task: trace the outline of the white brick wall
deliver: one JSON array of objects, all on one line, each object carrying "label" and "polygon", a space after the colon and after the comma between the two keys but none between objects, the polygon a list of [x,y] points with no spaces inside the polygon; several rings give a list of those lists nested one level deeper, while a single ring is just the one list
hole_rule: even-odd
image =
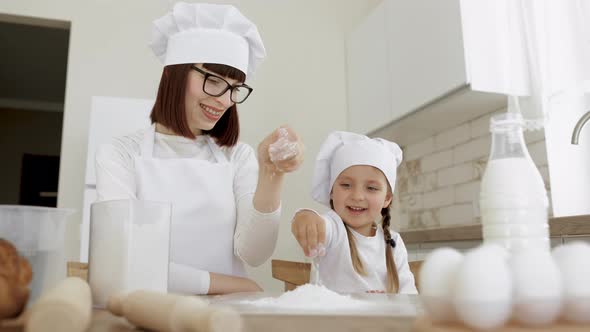
[{"label": "white brick wall", "polygon": [[482,116],[470,122],[471,126],[471,138],[475,138],[483,136],[486,136],[490,134],[490,130],[489,128],[490,124],[490,120],[492,116],[502,113],[506,111],[506,109],[501,109]]},{"label": "white brick wall", "polygon": [[402,208],[402,212],[405,211],[421,211],[424,209],[423,200],[423,195],[421,194],[401,194],[399,197],[400,201],[400,205]]},{"label": "white brick wall", "polygon": [[465,224],[473,223],[475,217],[473,203],[467,203],[465,204],[457,204],[441,208],[439,211],[439,220],[440,226],[447,226]]},{"label": "white brick wall", "polygon": [[429,192],[427,191],[432,191],[438,188],[437,178],[437,174],[433,172],[431,173],[424,174],[424,191]]},{"label": "white brick wall", "polygon": [[[410,229],[474,223],[478,221],[479,213],[479,194],[481,177],[485,169],[491,146],[491,136],[489,130],[489,121],[491,116],[506,111],[501,109],[428,138],[404,147],[404,161],[398,170],[398,180],[396,192],[399,197],[399,204],[393,208],[398,210],[400,229]],[[536,164],[546,184],[549,193],[549,174],[547,166],[547,156],[543,131],[525,132],[525,138],[531,157]]]},{"label": "white brick wall", "polygon": [[428,172],[433,171],[439,169],[443,167],[451,166],[453,163],[453,150],[444,150],[446,151],[437,152],[430,155],[424,156],[421,162],[421,170],[424,172]]},{"label": "white brick wall", "polygon": [[529,154],[537,166],[538,165],[546,165],[547,163],[547,157],[546,146],[545,141],[540,141],[528,145]]},{"label": "white brick wall", "polygon": [[540,173],[545,183],[546,189],[550,189],[549,173],[548,166],[546,165],[544,166],[538,167]]},{"label": "white brick wall", "polygon": [[429,138],[425,140],[408,146],[404,150],[404,160],[409,161],[413,160],[432,153],[435,149],[434,148],[434,138]]},{"label": "white brick wall", "polygon": [[540,141],[544,141],[545,139],[544,131],[542,130],[537,130],[535,131],[528,131],[524,133],[525,140],[527,143],[528,144]]},{"label": "white brick wall", "polygon": [[489,135],[489,131],[490,119],[492,115],[492,113],[489,114],[481,117],[471,122],[471,138],[477,138],[483,136],[487,136]]},{"label": "white brick wall", "polygon": [[474,163],[466,163],[464,164],[458,165],[447,168],[440,169],[437,173],[437,182],[439,187],[442,187],[462,183],[467,182],[473,180],[477,177],[478,173],[476,167]]},{"label": "white brick wall", "polygon": [[437,150],[441,150],[455,146],[470,139],[470,127],[469,122],[439,134],[434,137],[435,146]]},{"label": "white brick wall", "polygon": [[455,186],[455,194],[454,201],[458,203],[462,203],[469,202],[473,201],[475,196],[476,197],[479,195],[481,182],[479,181],[473,181],[468,183],[460,184]]},{"label": "white brick wall", "polygon": [[474,160],[489,155],[491,144],[491,139],[490,134],[470,141],[463,144],[457,146],[453,149],[454,163],[457,164],[465,162]]},{"label": "white brick wall", "polygon": [[420,175],[409,177],[408,180],[408,192],[411,193],[420,193],[424,192],[425,188],[425,175]]},{"label": "white brick wall", "polygon": [[424,209],[428,209],[437,208],[454,204],[454,192],[452,186],[448,186],[437,190],[429,192],[423,193],[423,205]]}]

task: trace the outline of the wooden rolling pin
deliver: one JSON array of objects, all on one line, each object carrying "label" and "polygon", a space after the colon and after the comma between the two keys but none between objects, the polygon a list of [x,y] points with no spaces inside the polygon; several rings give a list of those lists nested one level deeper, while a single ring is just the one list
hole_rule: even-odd
[{"label": "wooden rolling pin", "polygon": [[229,308],[210,306],[204,301],[196,297],[161,293],[151,291],[141,290],[125,295],[112,296],[108,301],[107,308],[113,314],[124,317],[131,323],[138,327],[163,332],[238,332],[242,330],[242,323],[240,315],[235,311]]},{"label": "wooden rolling pin", "polygon": [[66,332],[81,332],[86,330],[90,324],[91,318],[91,293],[89,285],[80,278],[70,277],[63,280],[53,288],[42,295],[32,306],[25,321],[25,332],[57,331]]}]

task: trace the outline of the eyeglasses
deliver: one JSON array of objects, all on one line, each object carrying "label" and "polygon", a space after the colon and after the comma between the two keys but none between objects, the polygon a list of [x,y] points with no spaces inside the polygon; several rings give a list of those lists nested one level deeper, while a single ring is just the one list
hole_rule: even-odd
[{"label": "eyeglasses", "polygon": [[251,87],[245,84],[238,84],[233,86],[224,79],[220,77],[207,72],[193,65],[190,68],[204,75],[204,80],[202,89],[205,93],[211,96],[218,97],[223,95],[229,90],[231,90],[230,95],[231,101],[237,104],[243,103],[246,100],[253,90]]}]

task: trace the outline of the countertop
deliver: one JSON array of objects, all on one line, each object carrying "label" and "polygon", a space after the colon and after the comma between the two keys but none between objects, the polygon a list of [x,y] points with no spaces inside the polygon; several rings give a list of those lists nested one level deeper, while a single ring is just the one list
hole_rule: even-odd
[{"label": "countertop", "polygon": [[222,305],[229,305],[236,309],[243,316],[245,327],[245,332],[264,331],[275,331],[288,332],[303,331],[307,332],[316,331],[410,331],[417,316],[424,313],[418,295],[374,294],[351,294],[352,298],[364,300],[372,304],[354,311],[345,311],[326,308],[319,310],[302,310],[261,307],[243,303],[249,301],[271,296],[276,298],[279,294],[266,293],[226,295],[210,298],[211,303]]},{"label": "countertop", "polygon": [[[474,332],[470,329],[459,325],[433,325],[423,315],[423,311],[418,295],[373,294],[353,294],[351,297],[368,301],[375,305],[355,312],[347,312],[327,309],[320,311],[312,311],[274,308],[264,308],[243,302],[269,297],[275,297],[279,294],[263,293],[243,293],[229,295],[205,297],[213,304],[228,305],[234,308],[241,314],[243,321],[243,332],[313,332],[317,331],[328,332],[384,332],[388,331],[411,332]],[[104,310],[94,310],[91,326],[86,332],[124,332],[139,331],[123,318],[115,316]],[[514,325],[505,326],[493,332],[584,332],[589,331],[589,325],[575,325],[564,323],[539,328],[530,328]],[[20,332],[24,330],[21,324],[13,322],[0,322],[0,332]]]},{"label": "countertop", "polygon": [[[400,232],[405,244],[414,244],[432,242],[457,241],[463,241],[482,240],[482,227],[481,223],[475,223],[473,224],[461,225],[428,229],[406,230]],[[580,215],[576,216],[570,216],[549,218],[550,233],[550,237],[569,236],[590,235],[590,215]]]},{"label": "countertop", "polygon": [[[231,306],[241,314],[244,325],[243,332],[262,332],[266,331],[295,332],[332,331],[336,332],[355,331],[411,331],[418,314],[423,311],[417,295],[373,294],[353,294],[352,297],[370,302],[368,306],[356,311],[342,311],[326,308],[321,310],[283,309],[275,307],[261,307],[243,302],[250,301],[271,297],[276,297],[280,294],[265,293],[246,293],[206,297],[211,304]],[[124,319],[115,316],[104,310],[94,310],[91,326],[87,331],[92,332],[117,332],[138,331]],[[0,332],[20,332],[24,330],[20,324],[0,325]]]}]

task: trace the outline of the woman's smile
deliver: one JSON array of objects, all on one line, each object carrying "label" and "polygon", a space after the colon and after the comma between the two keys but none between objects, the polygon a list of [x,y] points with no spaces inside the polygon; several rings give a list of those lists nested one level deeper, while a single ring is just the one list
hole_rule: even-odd
[{"label": "woman's smile", "polygon": [[216,121],[222,116],[224,112],[223,110],[219,110],[209,106],[201,103],[199,105],[204,114],[209,120]]}]

